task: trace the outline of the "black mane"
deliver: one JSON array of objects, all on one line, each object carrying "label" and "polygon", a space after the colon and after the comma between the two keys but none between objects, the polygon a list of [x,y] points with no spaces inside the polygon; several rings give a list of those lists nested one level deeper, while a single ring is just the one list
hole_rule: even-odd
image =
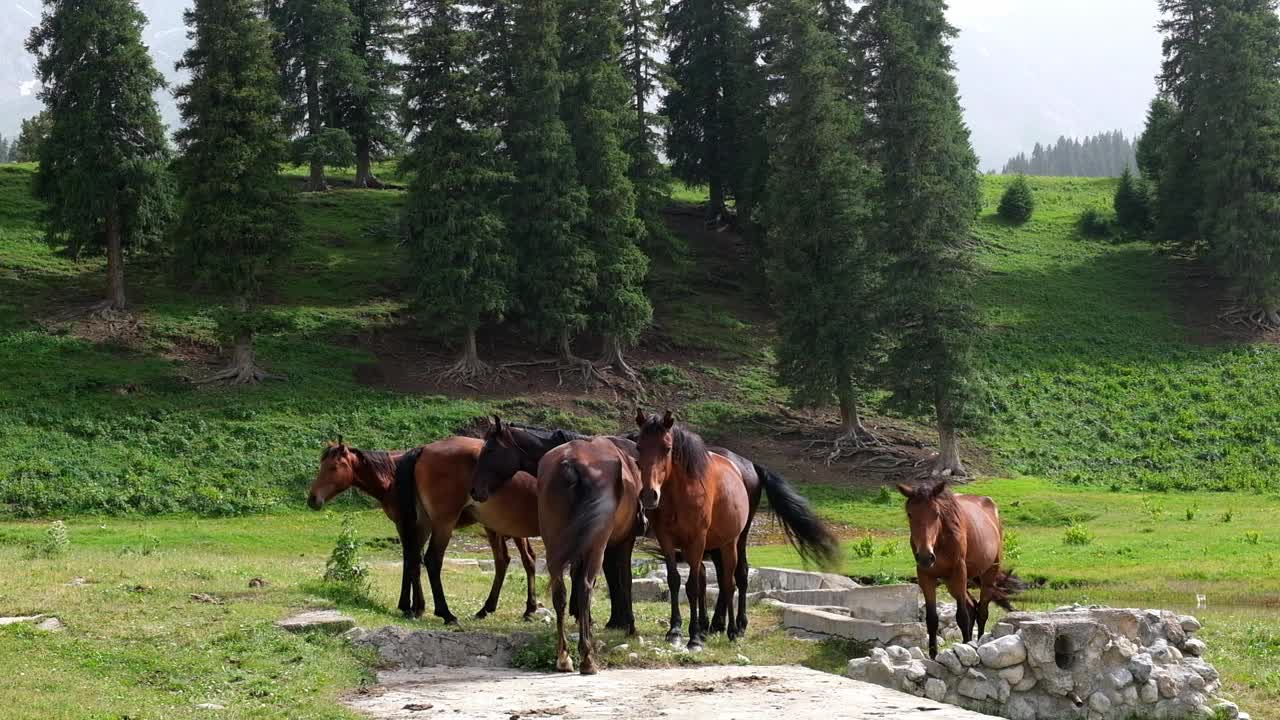
[{"label": "black mane", "polygon": [[[709,461],[709,453],[703,440],[699,435],[688,430],[681,423],[671,427],[672,443],[672,461],[681,467],[687,477],[700,480],[706,472]],[[667,432],[662,418],[656,414],[648,417],[636,438],[655,433]]]},{"label": "black mane", "polygon": [[506,423],[508,427],[521,431],[534,437],[538,442],[546,444],[551,448],[574,440],[586,439],[590,437],[565,429],[550,429],[513,423]]}]

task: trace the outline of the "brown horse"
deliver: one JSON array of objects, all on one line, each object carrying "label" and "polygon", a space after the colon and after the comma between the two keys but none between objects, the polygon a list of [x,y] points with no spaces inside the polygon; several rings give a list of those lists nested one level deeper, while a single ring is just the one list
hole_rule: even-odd
[{"label": "brown horse", "polygon": [[[989,497],[952,494],[946,481],[919,486],[898,485],[899,491],[907,498],[906,509],[910,524],[911,546],[917,565],[917,579],[925,598],[930,657],[936,657],[938,624],[936,605],[937,583],[942,580],[957,603],[956,620],[966,644],[973,639],[973,628],[976,619],[978,639],[984,635],[989,605],[993,600],[1005,610],[1014,610],[1008,599],[1022,589],[1022,582],[1009,571],[1002,571],[1003,531],[997,507]],[[980,586],[980,599],[975,603],[967,589],[972,580]]]},{"label": "brown horse", "polygon": [[732,640],[737,638],[739,630],[732,599],[737,580],[738,542],[746,526],[749,513],[748,497],[741,474],[732,461],[708,451],[700,437],[682,427],[676,427],[670,410],[663,417],[647,416],[637,409],[636,423],[641,428],[637,445],[641,479],[640,504],[649,513],[654,533],[666,561],[671,605],[670,628],[666,639],[672,643],[680,637],[679,582],[676,552],[680,551],[689,568],[686,590],[690,609],[689,648],[701,647],[705,639],[705,572],[703,558],[706,548],[718,549],[721,561],[718,569],[720,594],[731,600],[725,603],[727,636]]},{"label": "brown horse", "polygon": [[[517,477],[486,507],[472,506],[468,497],[473,469],[483,443],[475,438],[452,437],[411,450],[391,452],[363,450],[334,442],[323,452],[320,468],[308,496],[308,505],[315,510],[353,485],[380,502],[385,514],[397,525],[405,560],[398,608],[410,617],[420,617],[425,609],[425,598],[421,585],[420,564],[426,564],[434,602],[434,614],[453,625],[457,618],[449,611],[440,576],[445,551],[454,529],[479,522],[486,530],[495,561],[495,575],[490,594],[476,617],[480,619],[495,611],[510,559],[505,540],[512,537],[527,575],[526,620],[537,609],[533,550],[526,538],[539,535],[536,511],[536,479],[524,473]],[[422,549],[429,535],[430,543],[424,556]]]},{"label": "brown horse", "polygon": [[627,568],[641,518],[636,505],[640,487],[640,474],[627,441],[614,438],[572,440],[545,453],[539,464],[537,505],[546,551],[552,598],[557,620],[557,671],[572,672],[573,664],[568,652],[565,630],[566,593],[564,571],[570,569],[574,595],[578,598],[579,649],[582,675],[598,672],[594,655],[591,600],[595,579],[602,569],[607,548],[616,547]]}]

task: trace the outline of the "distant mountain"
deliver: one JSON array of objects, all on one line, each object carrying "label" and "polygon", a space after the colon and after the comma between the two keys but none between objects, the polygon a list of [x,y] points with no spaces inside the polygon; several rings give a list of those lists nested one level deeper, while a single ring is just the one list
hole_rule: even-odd
[{"label": "distant mountain", "polygon": [[[1119,128],[1134,137],[1141,129],[1160,59],[1160,42],[1154,26],[1158,16],[1154,0],[1074,0],[1070,3],[1027,2],[1023,0],[950,0],[950,18],[962,31],[954,47],[962,102],[983,169],[995,170],[1008,158],[1046,138],[1083,136],[1103,128]],[[15,135],[21,119],[39,111],[31,59],[24,49],[25,38],[41,11],[35,0],[0,0],[0,135]],[[141,0],[141,6],[150,21],[144,35],[159,68],[172,83],[179,79],[173,67],[188,44],[181,14],[188,0]],[[175,128],[178,118],[171,93],[164,91],[158,98],[166,123]]]}]

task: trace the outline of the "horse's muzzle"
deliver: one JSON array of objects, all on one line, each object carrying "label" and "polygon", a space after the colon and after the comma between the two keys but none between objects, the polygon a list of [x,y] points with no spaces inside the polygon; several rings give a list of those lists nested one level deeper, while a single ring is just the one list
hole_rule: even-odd
[{"label": "horse's muzzle", "polygon": [[921,552],[916,554],[916,560],[919,567],[924,568],[929,568],[935,563],[936,557],[934,553],[930,552]]},{"label": "horse's muzzle", "polygon": [[318,510],[322,509],[324,505],[324,501],[314,494],[310,494],[307,499],[307,505],[313,510]]},{"label": "horse's muzzle", "polygon": [[639,501],[643,510],[650,511],[658,508],[660,496],[656,490],[649,488],[641,489],[639,496]]}]

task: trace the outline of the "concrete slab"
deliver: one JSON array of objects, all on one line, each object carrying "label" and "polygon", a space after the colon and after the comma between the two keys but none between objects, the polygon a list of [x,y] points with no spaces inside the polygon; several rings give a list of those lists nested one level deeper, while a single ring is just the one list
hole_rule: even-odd
[{"label": "concrete slab", "polygon": [[377,720],[406,720],[412,718],[463,718],[481,720],[596,718],[648,718],[714,720],[752,720],[785,717],[789,720],[879,719],[910,720],[982,720],[987,716],[839,676],[794,666],[710,667],[605,670],[598,675],[552,674],[481,668],[447,668],[378,674],[382,687],[347,699],[345,705]]}]

